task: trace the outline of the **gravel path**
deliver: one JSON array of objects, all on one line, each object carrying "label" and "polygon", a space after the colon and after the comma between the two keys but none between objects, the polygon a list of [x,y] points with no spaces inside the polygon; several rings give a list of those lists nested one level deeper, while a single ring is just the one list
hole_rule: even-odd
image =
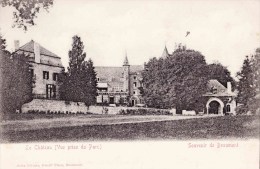
[{"label": "gravel path", "polygon": [[179,115],[171,116],[162,115],[158,116],[118,116],[120,115],[114,116],[108,116],[102,117],[102,115],[88,115],[90,116],[83,115],[79,115],[77,116],[69,117],[65,117],[49,119],[41,118],[43,119],[23,120],[19,120],[7,121],[1,122],[0,126],[1,126],[3,132],[12,131],[19,131],[34,130],[38,129],[55,128],[61,127],[76,126],[97,125],[110,125],[115,124],[136,123],[148,122],[157,121],[168,121],[184,119],[213,117],[212,116],[183,116]]}]

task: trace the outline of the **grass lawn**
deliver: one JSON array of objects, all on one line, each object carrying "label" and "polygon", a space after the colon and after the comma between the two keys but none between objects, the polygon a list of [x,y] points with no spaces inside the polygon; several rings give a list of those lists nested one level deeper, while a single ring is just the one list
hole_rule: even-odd
[{"label": "grass lawn", "polygon": [[[22,113],[18,114],[20,113],[11,113],[7,115],[4,114],[2,118],[2,120],[6,121],[19,120],[25,120],[42,119],[49,119],[60,118],[65,117],[63,118],[72,117],[79,116],[79,115],[73,114],[36,114]],[[89,116],[92,114],[87,114],[85,115],[81,115],[82,116]]]},{"label": "grass lawn", "polygon": [[7,132],[3,131],[1,137],[3,142],[15,142],[60,141],[69,141],[102,140],[150,140],[173,139],[177,140],[190,139],[238,139],[259,138],[259,116],[220,116],[218,117],[213,117],[190,119],[186,119],[167,121],[146,122],[140,123],[121,124],[99,125],[86,125],[62,127],[33,130],[20,131],[10,130]]}]

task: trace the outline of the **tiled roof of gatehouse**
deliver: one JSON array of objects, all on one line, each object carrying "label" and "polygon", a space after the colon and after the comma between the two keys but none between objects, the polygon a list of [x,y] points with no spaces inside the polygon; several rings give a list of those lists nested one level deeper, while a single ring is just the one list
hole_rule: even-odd
[{"label": "tiled roof of gatehouse", "polygon": [[[207,85],[207,90],[206,94],[203,95],[206,96],[217,96],[215,97],[220,96],[236,96],[236,93],[234,92],[228,92],[227,88],[221,84],[218,80],[214,79],[213,79],[209,80],[209,81]],[[216,91],[217,92],[212,92],[213,87]]]}]

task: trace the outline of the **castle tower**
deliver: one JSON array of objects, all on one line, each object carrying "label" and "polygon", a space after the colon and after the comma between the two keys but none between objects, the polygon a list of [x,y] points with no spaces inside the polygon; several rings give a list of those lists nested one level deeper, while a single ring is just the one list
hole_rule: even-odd
[{"label": "castle tower", "polygon": [[123,80],[124,86],[124,91],[129,92],[129,77],[130,79],[129,75],[130,71],[130,66],[128,60],[127,55],[126,53],[125,59],[123,65],[123,76],[124,82]]}]

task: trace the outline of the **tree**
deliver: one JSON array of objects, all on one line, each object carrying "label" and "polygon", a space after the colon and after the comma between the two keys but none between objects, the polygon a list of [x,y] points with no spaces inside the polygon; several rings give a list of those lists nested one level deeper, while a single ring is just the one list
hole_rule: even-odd
[{"label": "tree", "polygon": [[97,81],[95,69],[93,65],[93,62],[90,58],[87,63],[86,61],[86,75],[87,79],[86,83],[87,82],[86,86],[87,86],[87,103],[85,102],[87,105],[91,105],[96,103],[96,96],[98,95],[97,92]]},{"label": "tree", "polygon": [[252,59],[249,59],[249,58],[247,55],[243,63],[243,65],[241,71],[237,73],[237,76],[239,80],[238,85],[238,96],[237,98],[239,103],[243,104],[244,109],[247,111],[249,110],[248,107],[250,99],[254,97],[255,94],[253,86],[253,74]]},{"label": "tree", "polygon": [[[15,112],[16,109],[20,109],[23,104],[28,102],[32,100],[32,82],[33,84],[32,77],[30,71],[29,72],[30,67],[27,61],[28,61],[28,57],[23,54],[14,54],[12,55],[1,48],[0,58],[1,78],[1,85],[0,89],[1,101],[1,109],[0,111],[6,114],[10,113]],[[5,42],[5,40],[1,38],[1,42]],[[1,46],[3,45],[5,44],[1,44]]]},{"label": "tree", "polygon": [[252,64],[253,83],[253,87],[254,95],[249,101],[249,110],[254,113],[260,114],[260,110],[259,106],[260,100],[260,48],[257,48],[254,57],[253,55]]},{"label": "tree", "polygon": [[227,82],[231,82],[231,83],[233,87],[232,89],[234,90],[236,86],[236,82],[235,81],[232,77],[230,71],[227,69],[228,68],[219,63],[214,63],[209,65],[208,64],[209,78],[211,79],[215,79],[219,81],[220,83],[226,87],[227,87]]},{"label": "tree", "polygon": [[17,26],[18,28],[22,28],[26,31],[28,26],[36,25],[34,21],[36,17],[37,19],[37,15],[40,11],[40,9],[44,9],[44,10],[48,11],[49,7],[51,7],[53,4],[53,0],[0,0],[0,5],[3,7],[9,6],[14,8],[16,10],[13,12],[14,24],[13,22],[13,27]]},{"label": "tree", "polygon": [[176,71],[174,73],[176,77],[175,78],[176,80],[173,79],[172,83],[175,83],[176,103],[176,107],[178,112],[178,109],[183,110],[183,109],[190,110],[201,111],[203,108],[203,94],[206,93],[208,80],[209,80],[208,73],[207,65],[204,56],[200,54],[201,53],[193,50],[188,50],[184,49],[183,51],[175,52],[174,52],[173,56],[175,59],[175,69]]},{"label": "tree", "polygon": [[0,49],[1,51],[5,51],[6,49],[6,39],[3,38],[1,34],[0,35]]},{"label": "tree", "polygon": [[146,66],[146,70],[143,74],[144,94],[144,99],[147,105],[151,107],[163,108],[167,108],[176,107],[178,111],[184,109],[189,110],[201,110],[203,106],[202,103],[202,94],[206,93],[206,88],[208,80],[207,69],[207,65],[205,61],[204,56],[198,52],[193,50],[188,50],[184,47],[180,47],[174,51],[172,56],[168,57],[164,59],[162,58],[158,59],[154,58],[149,61]]},{"label": "tree", "polygon": [[92,60],[85,61],[86,55],[84,51],[84,47],[83,43],[80,38],[81,37],[75,36],[73,38],[72,48],[69,52],[69,63],[68,72],[63,71],[60,78],[60,82],[61,84],[60,89],[60,93],[61,99],[69,101],[82,102],[89,106],[90,105],[95,103],[96,102],[97,90],[97,84],[96,75],[93,64]]}]

